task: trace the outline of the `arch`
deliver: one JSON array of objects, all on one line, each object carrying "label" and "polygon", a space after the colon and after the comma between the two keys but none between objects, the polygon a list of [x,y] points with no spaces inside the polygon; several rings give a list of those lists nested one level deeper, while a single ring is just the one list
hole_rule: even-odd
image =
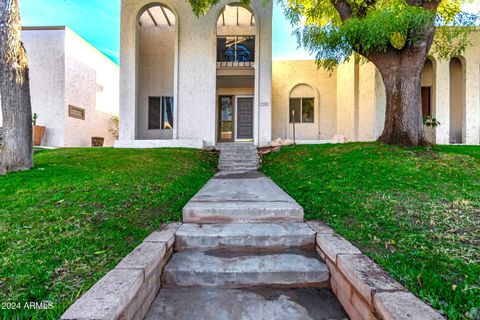
[{"label": "arch", "polygon": [[219,21],[226,8],[226,7],[231,6],[229,7],[236,6],[245,9],[250,12],[253,16],[256,26],[258,23],[258,17],[254,10],[249,5],[245,4],[242,3],[235,0],[228,0],[227,3],[216,10],[215,13],[216,20],[218,26],[218,21]]},{"label": "arch", "polygon": [[295,85],[294,85],[291,90],[290,89],[289,96],[290,98],[295,97],[316,97],[316,90],[310,85],[306,83],[299,83]]},{"label": "arch", "polygon": [[178,49],[178,18],[174,10],[161,2],[153,2],[142,7],[137,14],[136,23],[136,50],[135,54],[136,76],[136,139],[145,140],[175,139],[178,121],[177,116],[177,99]]},{"label": "arch", "polygon": [[458,56],[460,57],[454,57],[450,59],[449,67],[450,81],[450,143],[463,143],[465,138],[465,72],[465,58]]}]

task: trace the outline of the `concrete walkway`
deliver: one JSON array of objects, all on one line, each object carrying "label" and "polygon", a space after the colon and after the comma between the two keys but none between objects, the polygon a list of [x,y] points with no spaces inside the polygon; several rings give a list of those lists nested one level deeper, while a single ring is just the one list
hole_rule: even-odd
[{"label": "concrete walkway", "polygon": [[303,209],[271,180],[260,172],[229,172],[217,173],[184,208],[184,224],[176,231],[175,252],[162,273],[162,287],[145,319],[236,319],[240,320],[311,319],[347,319],[346,314],[328,287],[330,274],[328,268],[318,257],[315,251],[315,232],[303,221]]}]

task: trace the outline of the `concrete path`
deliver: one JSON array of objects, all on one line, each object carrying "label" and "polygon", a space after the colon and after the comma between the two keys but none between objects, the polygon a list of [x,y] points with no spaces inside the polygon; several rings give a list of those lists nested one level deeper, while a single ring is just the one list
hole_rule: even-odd
[{"label": "concrete path", "polygon": [[214,320],[316,320],[339,319],[348,319],[344,313],[336,298],[328,289],[256,289],[248,290],[197,288],[182,288],[178,289],[162,289],[145,320],[171,319]]},{"label": "concrete path", "polygon": [[243,172],[225,171],[215,175],[183,209],[184,223],[177,231],[175,238],[175,252],[163,271],[161,290],[150,309],[146,319],[223,319],[247,320],[252,319],[347,319],[345,313],[333,294],[327,289],[330,275],[328,268],[318,257],[315,251],[315,232],[304,222],[303,209],[270,179],[258,171]]}]

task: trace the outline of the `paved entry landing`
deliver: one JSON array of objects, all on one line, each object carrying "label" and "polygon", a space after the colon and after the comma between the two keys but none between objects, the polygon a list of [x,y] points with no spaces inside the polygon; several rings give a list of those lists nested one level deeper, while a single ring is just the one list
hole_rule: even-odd
[{"label": "paved entry landing", "polygon": [[347,319],[345,312],[328,287],[330,274],[326,265],[319,259],[315,250],[315,232],[303,220],[303,209],[270,179],[258,171],[243,172],[225,171],[215,175],[183,209],[184,222],[176,232],[173,256],[163,270],[161,289],[147,315],[147,320],[190,319],[220,320],[333,319]]},{"label": "paved entry landing", "polygon": [[299,205],[270,179],[263,174],[257,171],[245,172],[247,173],[227,172],[219,173],[204,186],[191,200],[184,208],[183,213],[183,219],[185,223],[211,223],[234,222],[276,222],[280,221],[287,222],[303,222],[303,208]]}]

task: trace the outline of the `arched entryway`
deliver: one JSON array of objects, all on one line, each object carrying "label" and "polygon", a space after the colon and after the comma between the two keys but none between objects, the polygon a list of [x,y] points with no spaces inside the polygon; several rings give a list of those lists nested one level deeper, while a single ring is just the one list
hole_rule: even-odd
[{"label": "arched entryway", "polygon": [[176,103],[175,86],[176,72],[175,68],[177,37],[177,18],[170,8],[162,4],[153,4],[144,8],[138,16],[137,31],[137,52],[136,56],[137,68],[137,82],[136,131],[137,139],[144,140],[167,139],[173,139],[175,126]]},{"label": "arched entryway", "polygon": [[253,141],[254,137],[255,101],[255,84],[256,70],[255,66],[257,42],[256,33],[257,28],[255,16],[250,8],[239,3],[231,3],[222,9],[218,18],[216,27],[217,37],[217,60],[216,64],[217,74],[216,80],[217,98],[217,141]]},{"label": "arched entryway", "polygon": [[465,120],[465,73],[464,64],[461,58],[451,58],[449,67],[450,69],[450,143],[458,144],[464,142],[465,132],[464,134]]}]

